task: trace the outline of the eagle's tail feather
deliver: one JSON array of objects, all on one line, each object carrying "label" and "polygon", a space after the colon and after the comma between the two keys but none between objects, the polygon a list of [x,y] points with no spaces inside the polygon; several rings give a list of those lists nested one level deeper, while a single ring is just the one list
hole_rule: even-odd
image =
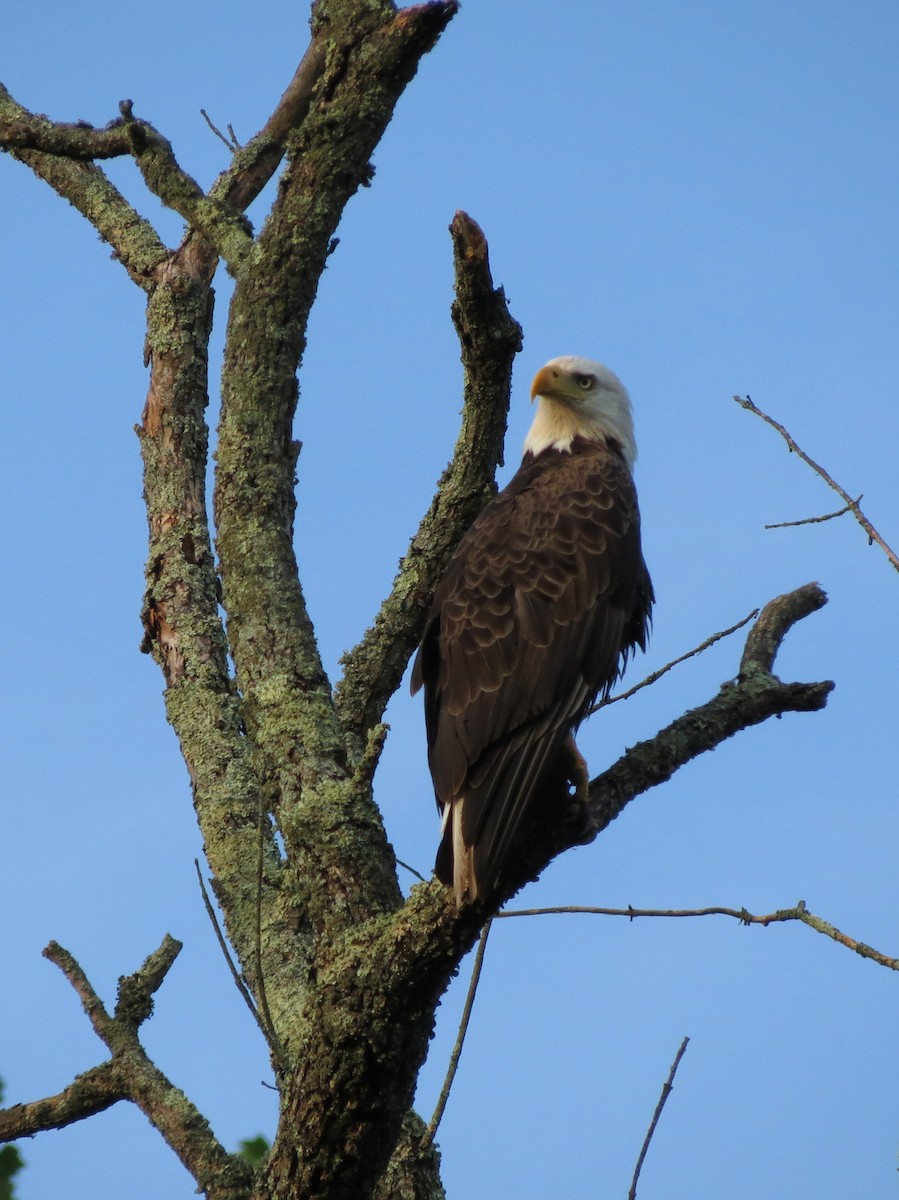
[{"label": "eagle's tail feather", "polygon": [[464,798],[458,797],[444,805],[441,829],[441,840],[435,865],[435,873],[442,882],[453,887],[457,906],[480,899],[479,885],[475,869],[475,848],[466,844],[462,829]]}]

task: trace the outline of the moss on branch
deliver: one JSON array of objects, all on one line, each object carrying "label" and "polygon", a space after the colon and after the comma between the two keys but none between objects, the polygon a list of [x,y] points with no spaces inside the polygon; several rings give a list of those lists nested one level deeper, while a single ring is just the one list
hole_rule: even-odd
[{"label": "moss on branch", "polygon": [[108,242],[133,281],[146,291],[152,287],[155,273],[167,258],[168,251],[151,224],[139,215],[94,163],[73,160],[42,149],[32,149],[15,143],[23,141],[22,131],[26,129],[33,140],[51,145],[57,128],[45,118],[31,113],[13,99],[7,89],[0,83],[0,147],[27,166],[87,218],[104,241]]},{"label": "moss on branch", "polygon": [[402,560],[391,591],[361,642],[343,658],[344,674],[335,694],[336,707],[352,744],[357,748],[368,730],[380,719],[387,702],[398,686],[410,656],[421,638],[431,598],[457,543],[495,491],[496,467],[502,460],[514,357],[521,348],[522,328],[509,312],[503,289],[493,284],[486,239],[478,224],[464,212],[457,212],[449,229],[453,239],[456,297],[451,311],[460,342],[463,367],[463,401],[461,425],[452,460],[440,480],[436,494]]},{"label": "moss on branch", "polygon": [[[422,55],[430,48],[454,12],[456,3],[442,1],[395,13],[391,6],[377,6],[360,14],[357,5],[334,3],[316,8],[315,34],[326,39],[325,64],[300,127],[293,133],[278,198],[236,286],[228,322],[215,499],[218,546],[229,636],[248,728],[259,749],[267,793],[277,798],[278,817],[292,863],[301,864],[301,905],[314,904],[323,920],[336,924],[366,900],[377,909],[396,906],[400,898],[390,851],[369,789],[353,786],[343,728],[336,715],[299,580],[293,547],[294,483],[297,449],[291,433],[297,397],[296,373],[305,345],[307,319],[340,215],[349,197],[370,178],[369,159]],[[320,908],[326,896],[353,899]]]}]

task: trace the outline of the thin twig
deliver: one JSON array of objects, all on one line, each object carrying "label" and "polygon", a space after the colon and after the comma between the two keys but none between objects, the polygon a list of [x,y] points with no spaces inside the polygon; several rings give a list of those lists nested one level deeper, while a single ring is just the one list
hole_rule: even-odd
[{"label": "thin twig", "polygon": [[[212,121],[205,109],[201,107],[200,113],[206,122],[211,131],[224,143],[231,153],[233,153],[240,148],[236,141],[230,141],[217,127]],[[232,126],[228,125],[229,134]]]},{"label": "thin twig", "polygon": [[260,797],[259,807],[256,876],[255,939],[256,982],[259,999],[259,1008],[260,1026],[272,1051],[277,1066],[282,1069],[286,1064],[286,1058],[283,1047],[277,1034],[269,1006],[265,984],[262,945],[262,896],[264,860],[266,813]]},{"label": "thin twig", "polygon": [[592,906],[563,906],[528,909],[506,910],[496,914],[498,918],[564,914],[582,914],[626,917],[630,920],[642,917],[673,918],[721,915],[730,917],[747,926],[755,924],[765,927],[771,924],[800,921],[856,953],[889,969],[899,971],[899,958],[890,957],[843,933],[829,922],[808,911],[804,901],[799,901],[794,907],[760,915],[753,914],[744,908],[739,909],[717,906],[698,909],[664,910],[655,909],[611,908]]},{"label": "thin twig", "polygon": [[699,654],[709,648],[718,641],[740,629],[753,619],[758,616],[760,610],[757,608],[736,624],[727,629],[715,633],[693,649],[669,662],[626,691],[603,699],[591,707],[587,712],[588,716],[613,703],[627,699],[640,690],[651,685],[674,667]]},{"label": "thin twig", "polygon": [[852,512],[857,508],[864,495],[860,495],[853,502],[834,512],[822,515],[805,518],[797,520],[767,524],[763,527],[767,530],[772,529],[794,527],[808,524],[821,523],[837,518]]},{"label": "thin twig", "polygon": [[676,1055],[665,1083],[644,1140],[636,1166],[628,1196],[628,1200],[635,1200],[636,1196],[638,1179],[651,1141],[665,1104],[673,1088],[673,1081],[681,1060],[689,1043],[690,1038],[685,1036]]},{"label": "thin twig", "polygon": [[207,914],[211,922],[217,939],[235,984],[248,1007],[267,1042],[271,1043],[269,1033],[244,981],[235,965],[220,926],[203,879],[199,862],[195,859],[195,868]]},{"label": "thin twig", "polygon": [[480,935],[470,982],[457,1036],[450,1058],[447,1072],[433,1115],[420,1144],[420,1149],[426,1149],[433,1141],[447,1104],[450,1092],[457,1070],[465,1038],[480,977],[488,935],[492,922],[492,918],[484,924]]},{"label": "thin twig", "polygon": [[899,558],[863,513],[860,508],[858,501],[853,499],[830,475],[827,471],[802,450],[784,426],[764,412],[748,396],[744,398],[734,395],[734,400],[742,407],[758,416],[778,432],[786,442],[791,452],[794,452],[824,480],[830,488],[840,496],[852,514],[868,535],[869,543],[876,542],[884,552],[894,569],[899,570]]},{"label": "thin twig", "polygon": [[[669,779],[683,764],[723,742],[735,733],[783,712],[808,712],[823,709],[834,683],[783,683],[772,672],[779,647],[792,625],[826,604],[826,596],[817,584],[808,584],[767,603],[748,634],[737,680],[724,685],[712,699],[681,715],[648,741],[635,744],[615,763],[590,782],[587,807],[588,826],[594,835],[606,828],[635,796]],[[581,822],[571,844],[584,844],[588,834]]]},{"label": "thin twig", "polygon": [[397,859],[396,860],[398,866],[402,867],[408,871],[422,882],[427,882],[426,878],[416,869],[402,860]]}]

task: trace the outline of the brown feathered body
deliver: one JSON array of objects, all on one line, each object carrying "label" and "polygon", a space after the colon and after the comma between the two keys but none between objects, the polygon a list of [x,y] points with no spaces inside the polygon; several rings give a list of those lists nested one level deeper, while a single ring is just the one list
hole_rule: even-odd
[{"label": "brown feathered body", "polygon": [[633,647],[645,645],[653,594],[642,554],[636,492],[623,448],[614,438],[576,436],[561,450],[551,445],[537,453],[528,452],[512,481],[490,502],[458,545],[435,596],[413,675],[413,691],[424,685],[429,761],[444,830],[435,868],[439,878],[454,886],[458,903],[491,897],[511,848],[526,829],[566,739],[598,695],[609,691]]}]

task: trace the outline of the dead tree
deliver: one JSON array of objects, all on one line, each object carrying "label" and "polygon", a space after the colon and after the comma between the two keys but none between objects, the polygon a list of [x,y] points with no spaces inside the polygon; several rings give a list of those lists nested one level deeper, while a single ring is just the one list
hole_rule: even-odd
[{"label": "dead tree", "polygon": [[[452,221],[456,296],[453,310],[464,370],[464,410],[456,450],[385,600],[333,687],[322,666],[294,555],[297,372],[304,352],[308,317],[345,203],[372,176],[369,161],[401,94],[457,9],[456,0],[437,0],[399,10],[388,0],[316,0],[309,45],[272,116],[207,192],[180,166],[166,138],[123,101],[119,117],[102,129],[37,117],[0,88],[0,145],[89,219],[147,301],[146,355],[151,380],[139,427],[149,534],[143,645],[163,670],[167,714],[183,751],[216,896],[246,995],[267,1038],[281,1099],[279,1129],[267,1163],[257,1172],[218,1143],[204,1118],[146,1055],[138,1033],[180,945],[169,937],[122,985],[110,1014],[71,954],[53,942],[45,952],[69,978],[109,1056],[58,1094],[0,1114],[0,1136],[7,1140],[70,1124],[126,1099],[140,1106],[206,1194],[216,1200],[441,1196],[437,1154],[410,1104],[441,994],[490,913],[481,906],[457,911],[448,890],[432,879],[403,897],[371,784],[386,732],[380,718],[420,637],[431,594],[458,539],[490,495],[503,441],[512,362],[522,335],[491,278],[484,235],[463,213]],[[739,730],[784,711],[822,708],[831,684],[783,684],[773,673],[774,656],[789,626],[825,602],[811,584],[768,605],[749,636],[739,675],[714,697],[631,751],[590,785],[589,835],[595,836],[636,796]],[[235,279],[227,326],[214,496],[215,549],[206,508],[208,343],[214,315],[212,279],[220,260]],[[188,224],[181,245],[170,249],[97,165],[114,156],[132,156],[149,188]],[[535,831],[502,901],[565,849],[575,835],[566,825]],[[262,228],[255,233],[243,212],[279,169],[278,191]]]}]

